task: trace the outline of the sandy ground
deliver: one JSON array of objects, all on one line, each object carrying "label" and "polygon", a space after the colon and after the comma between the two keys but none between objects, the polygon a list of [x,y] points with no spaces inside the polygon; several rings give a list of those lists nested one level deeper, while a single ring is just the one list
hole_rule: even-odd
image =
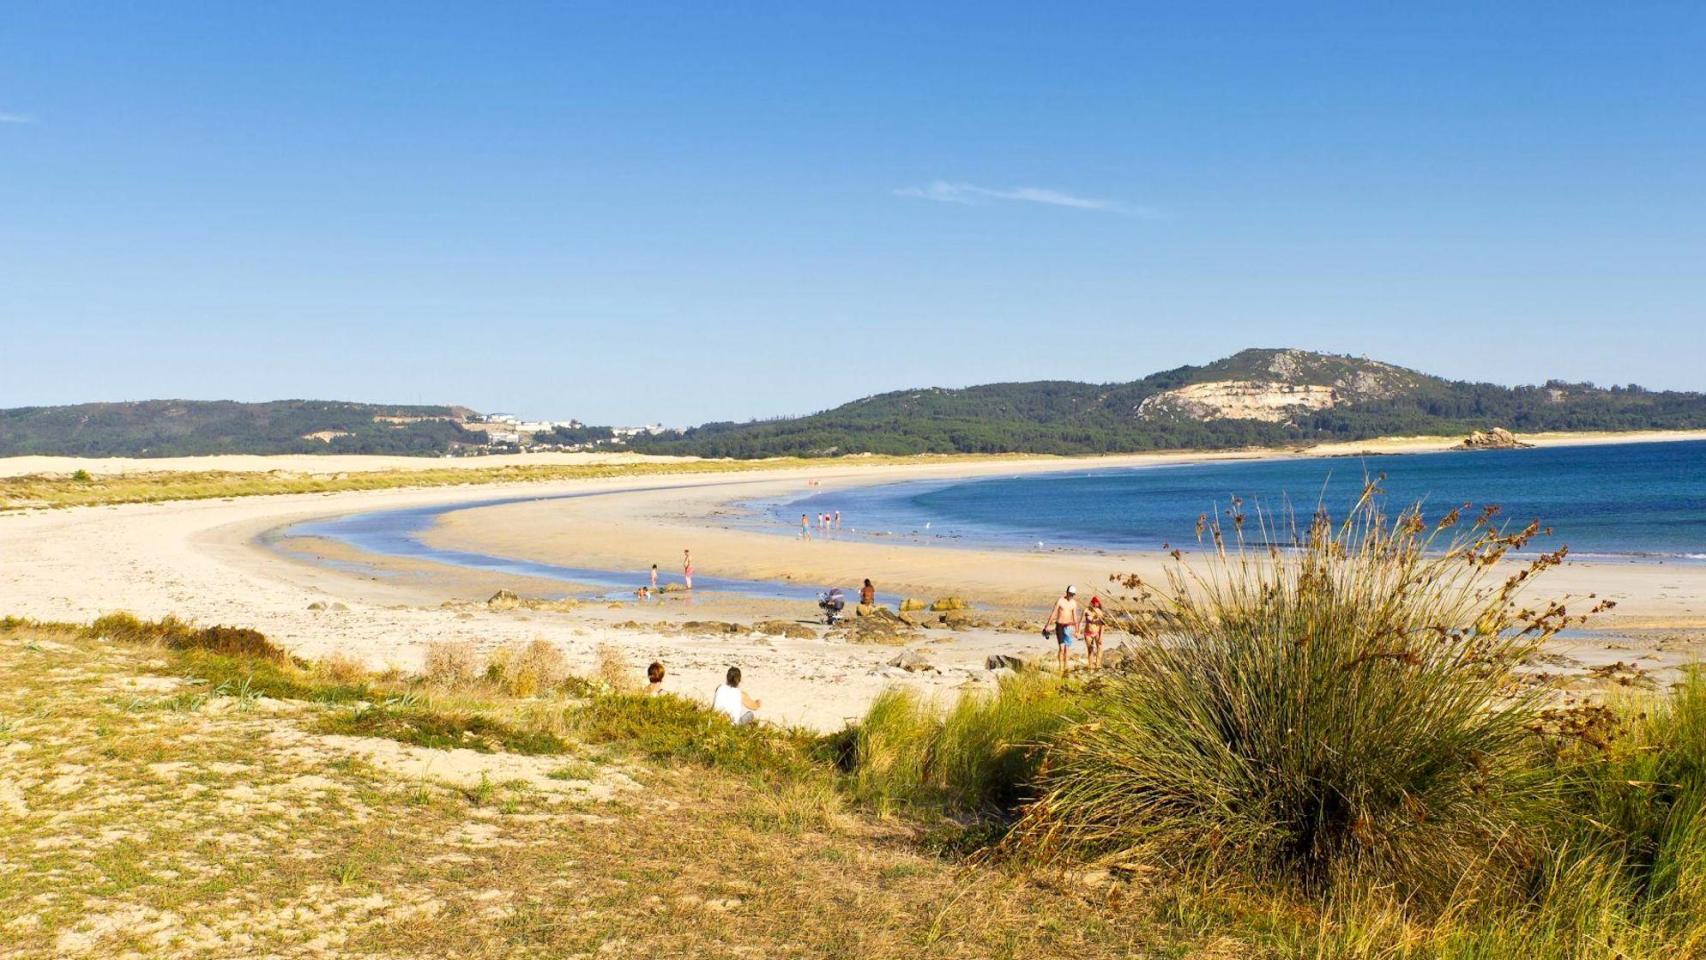
[{"label": "sandy ground", "polygon": [[[1040,617],[1066,581],[1091,591],[1113,572],[1159,570],[1160,556],[977,551],[900,544],[795,540],[733,528],[729,501],[807,491],[852,483],[1073,468],[1073,460],[1031,459],[885,467],[833,465],[807,470],[422,490],[396,490],[36,511],[0,515],[0,614],[80,621],[114,610],[256,627],[304,657],[340,652],[377,664],[414,669],[433,640],[467,640],[486,647],[543,636],[588,671],[602,642],[621,646],[637,670],[656,657],[670,666],[669,689],[706,697],[728,665],[741,665],[767,719],[829,729],[856,715],[877,691],[899,682],[945,698],[961,687],[991,683],[984,659],[992,653],[1051,654],[1034,630],[928,630],[910,644],[937,668],[912,674],[887,665],[901,648],[858,644],[816,628],[811,639],[717,633],[713,627],[682,629],[686,621],[813,620],[811,604],[700,593],[652,602],[586,603],[570,611],[492,611],[477,603],[502,587],[533,597],[563,593],[563,583],[461,571],[425,561],[382,560],[325,542],[260,543],[262,536],[299,520],[426,504],[474,504],[519,492],[540,497],[595,491],[603,496],[472,509],[449,514],[428,539],[491,553],[589,567],[641,570],[655,560],[668,577],[679,574],[680,550],[691,546],[701,575],[841,584],[871,575],[885,593],[932,597],[953,593],[1012,615]],[[1560,673],[1587,675],[1621,662],[1651,674],[1699,657],[1706,630],[1706,565],[1571,564],[1548,574],[1545,592],[1612,597],[1620,607],[1599,622],[1605,631],[1559,642],[1552,662]],[[1093,465],[1170,462],[1184,456],[1098,458]],[[1377,447],[1380,453],[1441,448],[1444,442],[1409,441]],[[1354,453],[1368,444],[1310,454]]]}]

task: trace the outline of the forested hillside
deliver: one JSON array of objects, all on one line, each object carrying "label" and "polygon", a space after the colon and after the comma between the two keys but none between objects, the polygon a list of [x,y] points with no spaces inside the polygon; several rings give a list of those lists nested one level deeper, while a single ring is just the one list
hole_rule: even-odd
[{"label": "forested hillside", "polygon": [[1375,361],[1292,350],[1248,350],[1208,365],[1176,368],[1127,383],[1097,385],[1058,381],[992,384],[959,389],[920,389],[877,395],[809,416],[762,422],[708,424],[688,430],[635,438],[633,447],[647,452],[739,457],[860,453],[982,452],[1095,453],[1180,448],[1222,448],[1368,438],[1389,435],[1455,434],[1501,426],[1520,432],[1706,428],[1706,395],[1557,382],[1521,387],[1450,381]]},{"label": "forested hillside", "polygon": [[152,401],[0,409],[0,456],[32,454],[88,456],[134,456],[153,457],[215,454],[342,453],[426,455],[446,453],[461,445],[483,445],[486,435],[465,429],[461,422],[466,411],[446,406],[393,406],[337,402],[293,400],[258,403],[160,400]]}]

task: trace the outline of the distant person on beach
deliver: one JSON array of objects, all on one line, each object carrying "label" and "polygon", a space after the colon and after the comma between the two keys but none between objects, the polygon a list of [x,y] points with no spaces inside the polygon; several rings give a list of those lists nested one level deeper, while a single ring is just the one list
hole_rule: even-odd
[{"label": "distant person on beach", "polygon": [[833,527],[838,530],[841,528],[841,512],[838,510],[833,513]]},{"label": "distant person on beach", "polygon": [[1105,620],[1102,602],[1099,596],[1093,596],[1085,613],[1083,630],[1088,664],[1093,669],[1100,669],[1102,665],[1103,635]]},{"label": "distant person on beach", "polygon": [[762,702],[749,696],[739,688],[742,678],[741,670],[737,667],[730,667],[727,672],[725,684],[718,687],[713,695],[712,709],[723,714],[738,726],[756,722],[755,711],[762,708]]},{"label": "distant person on beach", "polygon": [[652,563],[650,570],[650,587],[652,591],[656,591],[658,584],[658,575],[659,573],[658,564]]},{"label": "distant person on beach", "polygon": [[1044,637],[1053,636],[1057,643],[1061,676],[1065,677],[1069,670],[1069,660],[1075,633],[1079,628],[1081,614],[1076,599],[1076,586],[1069,585],[1061,598],[1057,600],[1043,627]]},{"label": "distant person on beach", "polygon": [[802,513],[801,517],[800,526],[801,538],[809,540],[811,537],[809,519],[807,514]]},{"label": "distant person on beach", "polygon": [[664,665],[658,661],[653,661],[647,669],[648,686],[646,692],[648,696],[661,694],[665,671]]},{"label": "distant person on beach", "polygon": [[687,590],[692,590],[692,582],[694,568],[690,550],[684,548],[683,565],[685,586]]}]

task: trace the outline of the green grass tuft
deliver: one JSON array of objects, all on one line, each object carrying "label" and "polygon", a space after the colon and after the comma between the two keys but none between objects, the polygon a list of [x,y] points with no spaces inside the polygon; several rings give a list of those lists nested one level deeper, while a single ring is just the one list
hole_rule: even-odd
[{"label": "green grass tuft", "polygon": [[488,754],[500,750],[527,755],[554,755],[564,753],[568,747],[560,738],[546,731],[523,730],[481,714],[374,706],[363,709],[343,711],[323,716],[316,726],[318,732],[356,736],[378,737],[429,748],[444,749],[465,748]]}]

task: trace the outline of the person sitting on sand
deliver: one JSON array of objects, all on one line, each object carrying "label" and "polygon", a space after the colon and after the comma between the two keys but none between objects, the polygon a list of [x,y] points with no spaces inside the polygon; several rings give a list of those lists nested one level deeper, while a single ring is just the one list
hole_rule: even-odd
[{"label": "person sitting on sand", "polygon": [[860,591],[859,602],[855,615],[862,617],[873,615],[875,611],[875,590],[871,579],[865,578]]},{"label": "person sitting on sand", "polygon": [[1052,634],[1057,643],[1059,658],[1060,672],[1063,678],[1068,674],[1071,649],[1075,633],[1078,629],[1081,615],[1076,599],[1076,586],[1069,585],[1061,598],[1057,600],[1043,627],[1043,636],[1048,637]]},{"label": "person sitting on sand", "polygon": [[658,661],[654,661],[647,668],[648,687],[645,693],[649,696],[662,694],[662,685],[665,675],[664,665]]},{"label": "person sitting on sand", "polygon": [[755,711],[762,707],[762,702],[749,696],[739,688],[742,678],[741,670],[737,667],[730,667],[727,672],[725,684],[718,687],[713,695],[712,709],[723,714],[738,726],[756,722]]},{"label": "person sitting on sand", "polygon": [[1087,661],[1091,669],[1100,669],[1102,665],[1103,634],[1105,617],[1100,596],[1093,596],[1085,613],[1083,632],[1086,648]]}]

